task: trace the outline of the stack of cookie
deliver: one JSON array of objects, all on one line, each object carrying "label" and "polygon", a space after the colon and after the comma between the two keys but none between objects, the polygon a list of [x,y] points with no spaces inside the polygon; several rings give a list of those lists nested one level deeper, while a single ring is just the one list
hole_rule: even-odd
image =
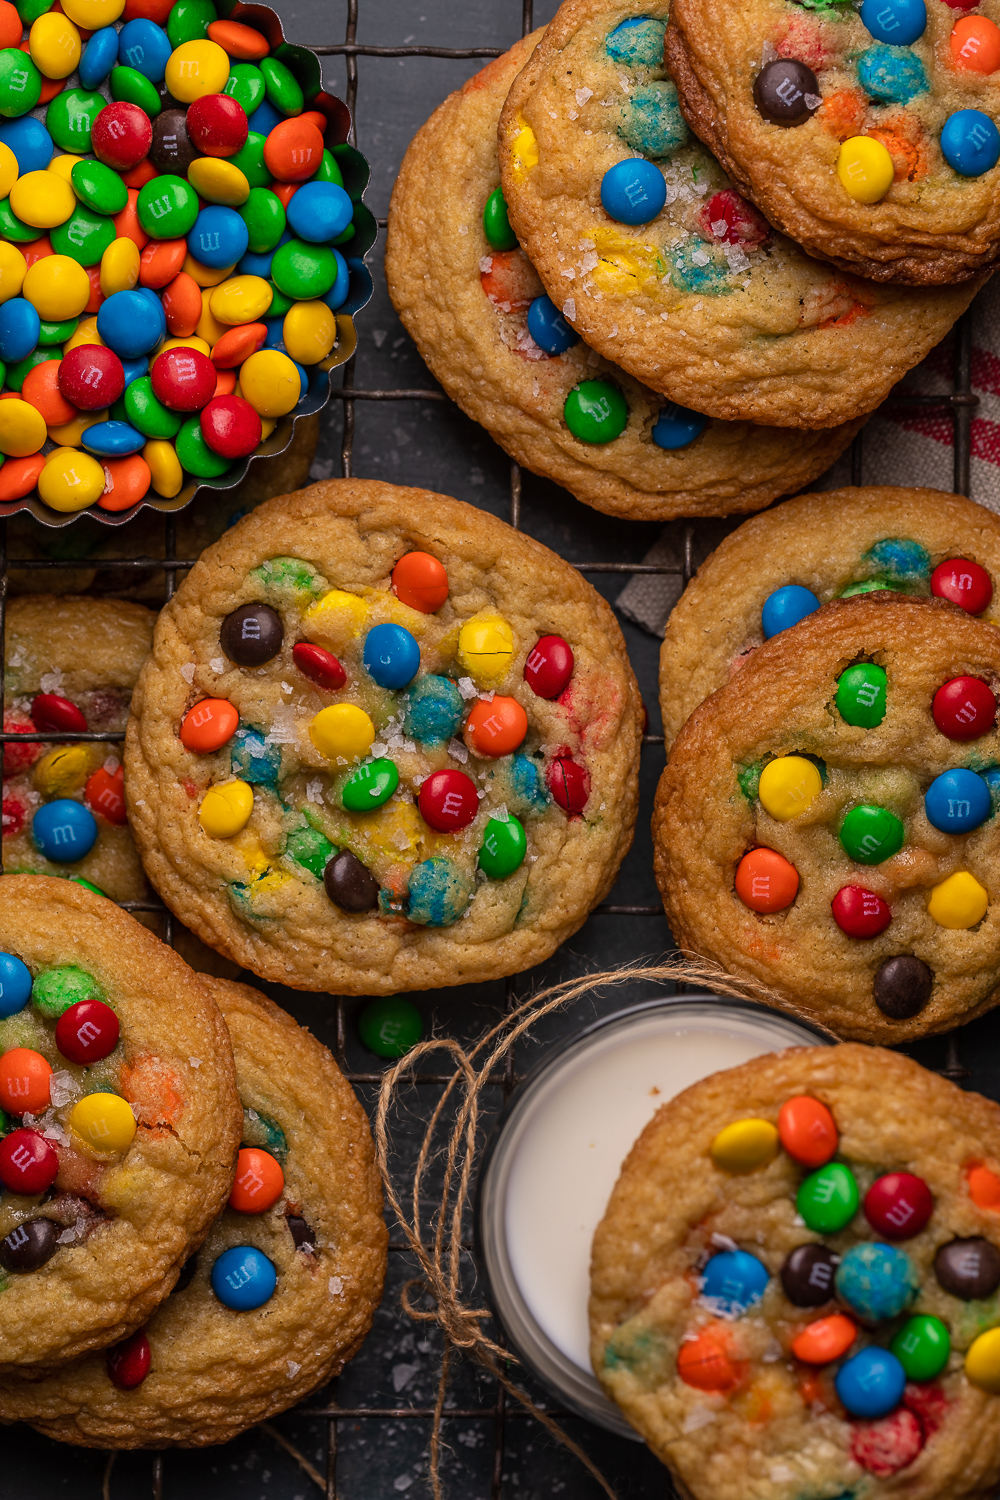
[{"label": "stack of cookie", "polygon": [[360,1345],[381,1294],[387,1250],[380,1189],[366,1116],[327,1052],[278,1008],[245,987],[199,976],[124,911],[79,884],[29,874],[0,878],[0,1184],[0,1421],[24,1420],[64,1441],[101,1447],[188,1446],[223,1441],[269,1414],[282,1411],[337,1372]]},{"label": "stack of cookie", "polygon": [[[1000,137],[989,114],[994,90],[976,40],[982,30],[1000,62],[1000,29],[984,18],[959,20],[943,0],[908,0],[878,20],[874,0],[860,17],[837,0],[821,7],[780,0],[738,8],[703,0],[667,3],[566,0],[548,27],[528,37],[448,98],[410,145],[392,197],[386,257],[389,290],[402,320],[443,388],[516,459],[600,510],[643,520],[752,511],[802,487],[826,470],[897,381],[945,335],[994,265],[1000,233]],[[998,140],[992,161],[977,153],[978,130]]]}]

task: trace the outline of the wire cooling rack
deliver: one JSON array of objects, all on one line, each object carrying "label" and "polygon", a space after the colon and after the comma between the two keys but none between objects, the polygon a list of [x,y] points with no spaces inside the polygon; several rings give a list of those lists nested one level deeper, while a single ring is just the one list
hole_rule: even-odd
[{"label": "wire cooling rack", "polygon": [[[375,1500],[388,1492],[372,1455],[364,1465],[351,1461],[344,1476],[344,1436],[387,1424],[412,1424],[425,1433],[434,1415],[433,1403],[418,1399],[409,1404],[370,1404],[340,1399],[336,1380],[319,1395],[295,1410],[281,1427],[264,1423],[260,1447],[276,1444],[292,1460],[293,1487],[270,1491],[283,1500],[304,1500],[302,1486],[331,1500]],[[490,1459],[478,1464],[475,1489],[467,1478],[445,1475],[446,1485],[459,1500],[520,1500],[568,1489],[580,1500],[600,1492],[568,1453],[548,1467],[548,1489],[511,1469],[510,1420],[520,1418],[519,1429],[534,1424],[494,1381],[460,1381],[460,1395],[474,1397],[446,1407],[444,1442],[457,1421],[478,1423],[490,1432]],[[196,1469],[184,1462],[175,1490],[171,1467],[189,1456],[175,1452],[130,1459],[127,1475],[116,1478],[116,1454],[107,1454],[95,1483],[78,1493],[118,1500],[119,1495],[151,1494],[154,1500],[168,1500],[183,1487],[198,1500],[220,1491],[215,1475],[238,1465],[209,1464],[216,1451],[223,1460],[233,1446],[199,1453]],[[896,391],[887,405],[946,411],[953,425],[954,490],[970,493],[971,422],[978,399],[971,389],[972,314],[966,314],[955,329],[952,391],[943,395]],[[609,1436],[562,1412],[527,1380],[533,1398],[555,1417],[568,1418],[575,1437],[590,1451],[623,1497],[644,1500],[674,1496],[666,1471],[641,1460],[638,1446]],[[346,29],[341,44],[306,43],[320,56],[344,57],[347,77],[346,100],[352,116],[350,143],[355,146],[360,58],[489,59],[503,54],[500,47],[451,48],[423,45],[378,46],[358,43],[359,0],[346,0]],[[356,403],[449,402],[437,387],[365,388],[355,385],[356,355],[343,368],[342,384],[331,395],[342,407],[341,475],[354,474]],[[58,592],[62,575],[81,566],[77,558],[8,556],[7,522],[0,519],[0,703],[3,699],[5,610],[11,569],[32,573],[41,588]],[[163,574],[163,602],[172,597],[179,577],[196,559],[177,557],[175,517],[164,516],[161,555],[120,558],[101,556],[100,569],[115,570],[123,586],[152,570]],[[567,557],[585,575],[674,575],[686,584],[695,573],[699,522],[683,525],[680,563],[659,564]],[[333,1006],[332,1047],[343,1072],[370,1106],[382,1071],[359,1067],[348,1033],[348,1001],[332,996]],[[63,1492],[65,1479],[82,1455],[53,1444],[19,1482],[25,1500]],[[0,734],[0,743],[121,742],[121,732]],[[970,1076],[960,1058],[956,1032],[949,1034],[936,1054],[924,1059],[958,1081]],[[602,919],[662,918],[660,904],[603,904],[593,915]],[[120,903],[130,912],[157,914],[164,940],[175,945],[178,930],[170,913],[156,899]],[[511,0],[510,44],[533,28],[533,0]],[[510,462],[508,523],[519,529],[522,517],[522,472]],[[412,1079],[418,1092],[413,1113],[421,1119],[420,1090],[439,1090],[451,1075],[426,1071]],[[496,1085],[504,1104],[518,1081],[512,1049]],[[314,1012],[293,991],[279,991],[279,1000],[315,1027]],[[644,758],[655,757],[654,776],[661,768],[663,735],[647,732],[643,739]],[[863,433],[851,449],[851,483],[864,483]],[[523,978],[505,983],[505,1008],[508,1012],[529,992]],[[388,1299],[394,1298],[393,1259],[408,1258],[407,1246],[391,1235]],[[417,1485],[408,1500],[422,1500],[426,1489],[419,1476],[389,1483],[400,1494]],[[256,1494],[272,1477],[266,1468],[258,1478],[237,1484],[233,1495]],[[531,1462],[532,1444],[519,1442],[515,1463]],[[655,674],[643,685],[650,702],[656,699]],[[253,1449],[243,1465],[249,1471],[257,1468]],[[397,1332],[406,1335],[401,1312]]]}]

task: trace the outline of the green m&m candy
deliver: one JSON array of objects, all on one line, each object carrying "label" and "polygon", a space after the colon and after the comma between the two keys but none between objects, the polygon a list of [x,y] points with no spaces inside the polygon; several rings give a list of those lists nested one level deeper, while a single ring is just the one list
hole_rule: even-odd
[{"label": "green m&m candy", "polygon": [[108,101],[98,92],[76,88],[64,91],[53,98],[46,110],[45,125],[56,144],[65,152],[78,155],[88,155],[91,151],[91,131],[98,114]]},{"label": "green m&m candy", "polygon": [[86,268],[100,262],[105,250],[115,241],[117,233],[112,219],[87,207],[79,202],[69,220],[50,231],[50,239],[55,253],[70,257]]},{"label": "green m&m candy", "polygon": [[118,66],[112,69],[109,80],[109,88],[113,100],[132,103],[138,106],[152,119],[162,110],[162,101],[158,90],[148,78],[136,69],[125,66]]},{"label": "green m&m candy", "polygon": [[137,204],[138,217],[145,232],[155,239],[173,239],[184,238],[194,226],[199,211],[197,194],[184,178],[173,174],[164,174],[151,179],[140,189]]},{"label": "green m&m candy", "polygon": [[42,80],[41,74],[29,55],[18,48],[0,48],[0,115],[9,118],[15,118],[27,113],[37,105],[40,97]]},{"label": "green m&m candy", "polygon": [[31,996],[32,1004],[48,1019],[58,1019],[70,1006],[86,1000],[103,998],[103,992],[92,975],[77,966],[67,965],[44,970],[33,979]]},{"label": "green m&m candy", "polygon": [[887,681],[885,669],[875,663],[861,663],[847,669],[839,678],[836,696],[837,709],[846,722],[857,727],[872,728],[881,723],[886,711],[886,695]]},{"label": "green m&m candy", "polygon": [[901,820],[885,808],[875,805],[864,804],[850,809],[842,823],[839,836],[842,846],[850,858],[862,864],[873,865],[881,863],[899,851],[904,842],[905,830]]},{"label": "green m&m candy", "polygon": [[0,200],[0,237],[14,242],[28,243],[38,239],[42,236],[43,230],[25,224],[16,216],[10,206],[9,196]]},{"label": "green m&m candy", "polygon": [[177,0],[170,11],[166,26],[167,36],[174,50],[185,42],[207,38],[208,26],[219,18],[216,7],[211,0]]},{"label": "green m&m candy", "polygon": [[315,182],[329,182],[342,187],[344,186],[342,174],[335,158],[328,149],[324,149],[319,167],[311,180]]},{"label": "green m&m candy", "polygon": [[286,65],[273,56],[269,56],[260,60],[258,66],[264,80],[267,99],[280,113],[290,117],[301,113],[304,106],[304,97],[302,89],[294,75]]},{"label": "green m&m candy", "polygon": [[271,275],[278,289],[294,300],[311,300],[321,298],[330,290],[336,280],[337,262],[332,252],[326,245],[308,244],[298,240],[291,240],[277,250],[272,260]]},{"label": "green m&m candy", "polygon": [[342,802],[345,809],[356,812],[361,812],[380,807],[392,796],[398,786],[399,774],[394,762],[388,758],[379,758],[358,767],[345,784],[342,793]]},{"label": "green m&m candy", "polygon": [[932,1315],[918,1315],[908,1319],[892,1340],[890,1350],[900,1362],[908,1379],[919,1382],[932,1380],[943,1370],[948,1361],[951,1348],[949,1331],[942,1321]]},{"label": "green m&m candy", "polygon": [[838,597],[847,598],[878,591],[901,591],[899,585],[883,579],[874,579],[855,583],[849,585],[842,591]]},{"label": "green m&m candy", "polygon": [[392,1059],[402,1057],[422,1039],[423,1031],[421,1015],[414,1003],[400,996],[386,996],[372,1001],[363,1009],[358,1019],[358,1032],[363,1045],[376,1056]]},{"label": "green m&m candy", "polygon": [[264,254],[275,247],[286,229],[285,209],[277,195],[266,187],[252,187],[246,201],[236,210],[244,220],[249,233],[248,250],[255,254]]},{"label": "green m&m candy", "polygon": [[105,215],[115,215],[122,211],[128,202],[127,189],[119,174],[106,165],[96,160],[83,160],[74,164],[70,174],[73,190],[80,202],[93,211]]},{"label": "green m&m candy", "polygon": [[307,870],[319,880],[322,880],[324,869],[329,861],[337,851],[335,846],[318,830],[307,824],[289,834],[284,852],[286,856]]},{"label": "green m&m candy", "polygon": [[492,249],[498,251],[507,251],[516,248],[518,244],[517,238],[510,226],[507,209],[502,190],[499,186],[490,195],[486,202],[483,213],[483,225],[485,236]]},{"label": "green m&m candy", "polygon": [[178,432],[175,441],[177,456],[183,468],[196,478],[207,479],[221,476],[231,468],[232,460],[224,458],[212,450],[206,442],[201,428],[199,416],[195,414],[185,421]]},{"label": "green m&m candy", "polygon": [[21,391],[24,380],[28,374],[36,365],[51,360],[57,360],[61,358],[61,352],[57,349],[45,349],[37,348],[24,359],[8,367],[6,375],[6,387],[10,390]]},{"label": "green m&m candy", "polygon": [[255,187],[266,187],[274,180],[264,162],[263,153],[266,137],[258,132],[250,131],[246,141],[239,151],[227,159],[231,164],[235,166],[244,174],[251,189]]},{"label": "green m&m candy", "polygon": [[487,823],[478,857],[479,865],[490,879],[503,879],[515,872],[523,862],[528,847],[525,830],[517,818],[509,815],[507,821],[491,818]]},{"label": "green m&m candy", "polygon": [[857,1211],[859,1203],[859,1190],[853,1174],[843,1163],[832,1162],[809,1175],[802,1183],[797,1194],[796,1208],[810,1230],[822,1234],[833,1234],[847,1226]]},{"label": "green m&m candy", "polygon": [[230,75],[222,91],[237,101],[248,115],[253,114],[265,97],[265,84],[263,76],[258,68],[251,63],[239,62],[232,65]]},{"label": "green m&m candy", "polygon": [[148,375],[139,377],[128,385],[123,398],[125,413],[124,419],[145,436],[156,439],[170,439],[176,435],[184,420],[183,415],[167,408],[153,393],[151,379]]},{"label": "green m&m candy", "polygon": [[29,28],[38,17],[52,9],[54,0],[15,0],[15,7],[23,24]]},{"label": "green m&m candy", "polygon": [[628,405],[621,391],[611,382],[600,380],[587,380],[581,382],[570,391],[564,406],[564,418],[571,433],[581,441],[596,445],[607,443],[618,437],[626,427],[628,419]]},{"label": "green m&m candy", "polygon": [[40,322],[39,345],[45,347],[60,345],[64,344],[76,330],[80,318],[73,318],[65,321],[55,322]]},{"label": "green m&m candy", "polygon": [[268,284],[272,292],[272,300],[267,313],[269,318],[283,317],[293,305],[293,301],[277,288],[273,280],[268,279]]}]

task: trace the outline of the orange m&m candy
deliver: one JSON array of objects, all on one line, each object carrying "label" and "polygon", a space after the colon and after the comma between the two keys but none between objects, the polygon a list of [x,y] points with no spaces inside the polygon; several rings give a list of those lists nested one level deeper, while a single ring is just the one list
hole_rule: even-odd
[{"label": "orange m&m candy", "polygon": [[159,174],[148,158],[143,158],[136,166],[119,174],[126,187],[137,191],[153,178]]},{"label": "orange m&m candy", "polygon": [[217,369],[230,369],[242,364],[249,356],[262,348],[269,332],[266,324],[256,322],[232,328],[226,331],[212,347],[211,358]]},{"label": "orange m&m candy", "polygon": [[230,1207],[239,1212],[253,1214],[266,1212],[278,1199],[284,1190],[284,1178],[281,1166],[271,1154],[262,1149],[251,1147],[239,1151],[234,1185],[228,1202]]},{"label": "orange m&m candy", "polygon": [[267,56],[269,49],[268,43],[262,35],[251,27],[238,22],[223,20],[217,20],[210,23],[207,29],[208,38],[223,48],[231,58],[248,61],[254,61]]},{"label": "orange m&m candy", "polygon": [[263,149],[264,164],[277,182],[300,183],[313,176],[320,166],[324,148],[323,136],[313,122],[297,118],[288,118],[273,127],[267,137]]},{"label": "orange m&m candy", "polygon": [[1000,68],[1000,27],[984,16],[966,16],[957,21],[950,36],[950,46],[953,64],[956,68],[988,75]]},{"label": "orange m&m candy", "polygon": [[140,501],[147,493],[151,484],[151,472],[148,464],[140,453],[121,458],[104,460],[105,490],[97,503],[99,508],[112,512],[124,510]]},{"label": "orange m&m candy", "polygon": [[73,421],[79,414],[77,408],[65,398],[59,387],[58,376],[61,360],[48,360],[33,367],[23,379],[21,397],[39,411],[47,426],[58,426]]},{"label": "orange m&m candy", "polygon": [[84,794],[86,802],[95,812],[99,813],[111,823],[117,826],[126,825],[127,817],[123,786],[123,769],[119,765],[114,772],[110,774],[103,766],[94,772],[85,783]]},{"label": "orange m&m candy", "polygon": [[29,494],[35,487],[38,477],[45,465],[46,459],[40,452],[23,458],[7,458],[0,471],[0,502],[22,498]]},{"label": "orange m&m candy", "polygon": [[829,1363],[841,1357],[851,1346],[856,1338],[857,1330],[853,1321],[842,1313],[835,1313],[810,1324],[792,1341],[791,1349],[794,1356],[805,1363],[817,1365]]},{"label": "orange m&m candy", "polygon": [[199,754],[209,754],[219,749],[231,739],[239,724],[239,713],[227,699],[204,699],[193,706],[184,717],[180,729],[180,739],[185,748]]},{"label": "orange m&m candy", "polygon": [[202,314],[202,302],[201,289],[190,275],[182,271],[168,283],[161,293],[161,301],[169,332],[176,337],[187,337],[193,334]]},{"label": "orange m&m candy", "polygon": [[0,1108],[17,1115],[42,1113],[50,1104],[50,1082],[52,1068],[41,1054],[28,1048],[14,1048],[0,1057]]},{"label": "orange m&m candy", "polygon": [[798,891],[799,877],[796,868],[777,851],[764,847],[758,847],[744,855],[737,868],[735,878],[736,893],[744,904],[757,913],[768,914],[784,910],[792,904]]},{"label": "orange m&m candy", "polygon": [[22,23],[14,5],[7,0],[0,0],[0,48],[20,48],[23,28]]},{"label": "orange m&m candy", "polygon": [[406,554],[399,560],[392,571],[391,582],[392,591],[402,603],[419,611],[430,614],[441,608],[448,596],[449,588],[447,572],[439,560],[429,553],[415,551]]},{"label": "orange m&m candy", "polygon": [[787,1100],[780,1109],[778,1117],[778,1129],[781,1145],[794,1160],[812,1169],[818,1168],[830,1160],[836,1152],[839,1136],[832,1114],[825,1104],[811,1096],[801,1095]]},{"label": "orange m&m candy", "polygon": [[141,286],[156,290],[165,286],[170,282],[182,271],[187,253],[187,244],[185,239],[152,241],[142,250],[140,261],[139,281]]},{"label": "orange m&m candy", "polygon": [[136,245],[140,252],[150,243],[150,237],[143,229],[139,221],[137,208],[139,192],[137,188],[129,188],[127,206],[112,218],[118,239],[130,238]]},{"label": "orange m&m candy", "polygon": [[731,1344],[727,1331],[721,1324],[709,1324],[694,1338],[683,1341],[677,1355],[677,1371],[682,1381],[698,1390],[724,1392],[732,1391],[738,1386],[746,1371],[746,1362],[735,1359],[730,1352]]},{"label": "orange m&m candy", "polygon": [[220,396],[233,394],[238,382],[236,369],[219,369],[217,375],[216,386],[213,399]]},{"label": "orange m&m candy", "polygon": [[1000,1212],[1000,1175],[980,1162],[970,1169],[968,1175],[968,1183],[970,1196],[978,1208],[993,1212]]},{"label": "orange m&m candy", "polygon": [[525,710],[514,698],[495,695],[491,701],[479,700],[469,715],[465,728],[465,737],[470,748],[478,755],[496,758],[512,753],[521,745],[527,732],[528,722]]}]

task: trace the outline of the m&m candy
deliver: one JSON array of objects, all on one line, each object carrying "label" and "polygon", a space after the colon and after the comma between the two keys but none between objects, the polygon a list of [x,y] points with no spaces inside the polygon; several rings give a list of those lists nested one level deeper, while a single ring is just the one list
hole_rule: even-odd
[{"label": "m&m candy", "polygon": [[434,613],[443,606],[448,597],[449,588],[447,572],[442,563],[431,554],[417,551],[404,554],[392,569],[391,582],[392,591],[401,602],[423,613]]},{"label": "m&m candy", "polygon": [[420,649],[413,635],[403,627],[392,623],[376,625],[366,636],[363,651],[363,662],[368,673],[379,686],[389,689],[401,689],[409,685],[420,666]]},{"label": "m&m candy", "polygon": [[829,1161],[836,1151],[839,1137],[836,1125],[829,1108],[819,1100],[809,1095],[800,1095],[787,1100],[778,1112],[778,1131],[782,1147],[793,1159],[810,1168],[817,1168]]},{"label": "m&m candy", "polygon": [[577,815],[583,812],[590,795],[590,776],[583,765],[567,756],[560,756],[552,760],[547,768],[546,777],[549,789],[556,803],[569,815]]},{"label": "m&m candy", "polygon": [[181,723],[179,737],[186,748],[198,754],[209,754],[219,749],[231,740],[239,724],[239,715],[233,705],[224,699],[203,699],[189,709]]},{"label": "m&m candy", "polygon": [[799,888],[799,875],[794,866],[777,851],[760,846],[744,855],[737,866],[734,883],[736,894],[747,907],[761,914],[769,914],[787,909],[794,902]]},{"label": "m&m candy", "polygon": [[833,1297],[834,1276],[840,1258],[821,1243],[808,1243],[799,1246],[789,1253],[781,1268],[780,1277],[784,1294],[794,1306],[803,1307],[821,1306]]},{"label": "m&m candy", "polygon": [[529,653],[524,666],[524,678],[535,694],[549,700],[558,698],[574,673],[574,655],[568,643],[560,636],[550,635],[539,638]]},{"label": "m&m candy", "polygon": [[917,1271],[906,1252],[891,1244],[863,1241],[850,1247],[843,1255],[835,1275],[835,1285],[839,1299],[867,1321],[873,1323],[898,1316],[913,1299],[919,1284]]},{"label": "m&m candy", "polygon": [[927,905],[928,914],[941,926],[953,929],[966,929],[976,925],[985,915],[989,904],[989,894],[985,887],[968,871],[961,870],[954,873],[932,888]]},{"label": "m&m candy", "polygon": [[472,780],[462,772],[450,769],[434,772],[422,783],[418,796],[418,806],[422,816],[429,826],[439,832],[455,833],[468,826],[478,814],[479,801],[476,787]]},{"label": "m&m candy", "polygon": [[847,1361],[836,1374],[835,1383],[837,1394],[843,1404],[852,1415],[867,1419],[874,1419],[886,1414],[900,1403],[906,1383],[906,1373],[898,1358],[890,1351],[874,1346],[869,1346]]},{"label": "m&m candy", "polygon": [[6,1135],[0,1143],[0,1183],[12,1193],[28,1196],[45,1193],[55,1180],[59,1166],[59,1158],[52,1144],[37,1130],[18,1128]]},{"label": "m&m candy", "polygon": [[566,321],[561,312],[547,295],[543,295],[534,299],[528,309],[527,318],[528,331],[537,346],[551,356],[561,355],[580,342],[580,335]]},{"label": "m&m candy", "polygon": [[713,1304],[722,1315],[732,1317],[737,1316],[759,1302],[768,1284],[769,1274],[762,1262],[748,1252],[736,1250],[722,1252],[711,1257],[702,1271],[701,1297]]},{"label": "m&m candy", "polygon": [[1000,1284],[1000,1250],[984,1237],[955,1238],[939,1248],[933,1261],[936,1279],[946,1292],[965,1301],[982,1300],[990,1296]]},{"label": "m&m candy", "polygon": [[617,386],[606,380],[586,380],[573,387],[564,403],[564,419],[572,435],[588,445],[602,445],[612,441],[621,435],[628,423],[628,403]]},{"label": "m&m candy", "polygon": [[836,706],[843,719],[849,724],[865,728],[873,728],[881,723],[886,711],[887,697],[887,679],[885,669],[875,663],[862,663],[847,669],[838,679],[836,697]]},{"label": "m&m candy", "polygon": [[523,826],[517,818],[508,813],[507,818],[491,818],[487,823],[478,857],[479,866],[489,878],[498,880],[507,878],[521,866],[527,853],[527,837]]},{"label": "m&m candy", "polygon": [[266,1212],[279,1199],[284,1189],[284,1177],[281,1166],[274,1156],[265,1150],[254,1147],[243,1147],[238,1154],[234,1184],[228,1202],[229,1207],[241,1213],[254,1214]]},{"label": "m&m candy", "polygon": [[890,1348],[902,1366],[908,1379],[916,1381],[931,1381],[944,1369],[950,1355],[951,1343],[948,1329],[940,1319],[932,1315],[922,1314],[909,1318],[893,1339]]},{"label": "m&m candy", "polygon": [[728,1329],[722,1323],[711,1323],[691,1337],[683,1339],[677,1354],[677,1374],[684,1383],[696,1389],[708,1392],[727,1393],[736,1389],[743,1379],[748,1367],[748,1361],[739,1359],[734,1350]]},{"label": "m&m candy", "polygon": [[273,1296],[277,1282],[277,1273],[273,1262],[261,1251],[251,1246],[238,1246],[224,1251],[216,1260],[212,1268],[210,1280],[214,1294],[225,1307],[238,1312],[250,1311],[262,1306]]},{"label": "m&m candy", "polygon": [[802,816],[822,790],[822,779],[820,771],[812,760],[796,755],[787,755],[771,761],[764,767],[759,780],[758,797],[765,812],[778,821],[786,821]]},{"label": "m&m candy", "polygon": [[11,953],[0,953],[0,1020],[21,1012],[28,1003],[31,997],[32,979],[30,971],[21,959]]},{"label": "m&m candy", "polygon": [[58,1019],[55,1032],[56,1044],[62,1054],[76,1065],[87,1066],[110,1055],[118,1044],[120,1029],[118,1018],[110,1006],[99,1000],[88,999],[69,1006]]},{"label": "m&m candy", "polygon": [[377,907],[379,896],[379,884],[359,859],[347,849],[335,855],[326,865],[322,875],[327,898],[342,911],[354,914],[370,911]]},{"label": "m&m candy", "polygon": [[965,833],[978,827],[993,813],[989,787],[981,775],[963,768],[957,768],[945,772],[934,779],[925,794],[924,801],[925,811],[929,822],[941,831],[949,833]]},{"label": "m&m candy", "polygon": [[819,1365],[830,1363],[842,1357],[850,1348],[857,1336],[857,1325],[843,1313],[834,1313],[827,1317],[818,1319],[804,1328],[792,1341],[791,1352],[796,1358],[805,1363]]},{"label": "m&m candy", "polygon": [[60,1227],[53,1220],[43,1217],[38,1217],[17,1225],[0,1242],[0,1265],[9,1272],[22,1273],[38,1269],[48,1261],[57,1249]]},{"label": "m&m candy", "polygon": [[495,694],[491,701],[482,700],[476,703],[468,717],[465,728],[466,742],[476,755],[497,758],[511,754],[521,745],[527,732],[528,721],[526,712],[516,699]]},{"label": "m&m candy", "polygon": [[965,742],[978,738],[993,728],[996,720],[997,701],[993,692],[982,679],[970,676],[961,676],[944,683],[934,694],[932,709],[935,724],[942,734],[955,741]]},{"label": "m&m candy", "polygon": [[900,850],[905,838],[904,826],[900,819],[886,808],[869,804],[862,804],[849,810],[843,820],[839,835],[841,845],[850,858],[860,863],[871,865],[880,864]]},{"label": "m&m candy", "polygon": [[960,176],[977,177],[995,167],[1000,159],[1000,131],[989,115],[977,109],[964,109],[951,114],[945,122],[940,135],[940,146],[946,161]]},{"label": "m&m candy", "polygon": [[363,764],[353,773],[343,787],[342,794],[343,805],[348,811],[363,812],[382,806],[395,792],[399,783],[399,774],[394,762],[390,759],[382,757]]},{"label": "m&m candy", "polygon": [[669,401],[660,411],[658,417],[651,430],[650,436],[657,447],[669,451],[687,447],[699,437],[708,424],[708,418],[699,413]]},{"label": "m&m candy", "polygon": [[347,680],[347,674],[337,657],[317,645],[307,642],[298,642],[293,648],[293,660],[297,669],[312,682],[328,691],[335,691],[344,686]]},{"label": "m&m candy", "polygon": [[422,1040],[423,1024],[420,1012],[414,1003],[402,996],[387,996],[373,1000],[364,1007],[358,1019],[358,1032],[363,1045],[378,1057],[395,1059],[403,1056]]},{"label": "m&m candy", "polygon": [[887,902],[876,893],[857,885],[846,885],[839,890],[831,903],[831,911],[837,925],[847,936],[858,939],[868,939],[876,937],[890,925],[892,918],[891,910]]},{"label": "m&m candy", "polygon": [[82,804],[69,799],[57,799],[39,806],[32,819],[32,837],[40,853],[55,863],[71,863],[84,858],[94,846],[98,835],[98,827],[92,812]]},{"label": "m&m candy", "polygon": [[989,607],[993,596],[992,581],[987,571],[978,564],[967,559],[959,558],[944,561],[935,568],[931,576],[930,591],[933,596],[946,599],[973,615],[981,614]]},{"label": "m&m candy", "polygon": [[255,603],[240,606],[225,617],[220,630],[220,644],[226,656],[237,665],[244,667],[260,666],[273,659],[281,649],[284,633],[280,615],[267,604]]},{"label": "m&m candy", "polygon": [[666,201],[666,184],[662,173],[653,163],[643,158],[630,158],[611,167],[603,176],[600,191],[602,205],[611,219],[634,226],[648,223],[659,215]]},{"label": "m&m candy", "polygon": [[797,623],[820,608],[820,603],[815,594],[810,590],[798,585],[786,585],[770,594],[762,607],[761,620],[764,637],[768,639]]},{"label": "m&m candy", "polygon": [[912,1173],[896,1172],[881,1176],[874,1181],[865,1195],[864,1210],[866,1218],[876,1232],[891,1240],[909,1239],[919,1234],[929,1221],[933,1211],[933,1199],[926,1182]]},{"label": "m&m candy", "polygon": [[109,1349],[106,1356],[106,1365],[109,1378],[116,1388],[125,1391],[136,1389],[145,1379],[151,1367],[152,1355],[149,1340],[144,1330],[140,1329],[129,1338]]},{"label": "m&m candy", "polygon": [[755,79],[753,91],[754,103],[761,117],[769,123],[784,127],[794,127],[804,123],[816,112],[822,99],[816,74],[803,62],[794,58],[774,58],[763,66]]},{"label": "m&m candy", "polygon": [[876,971],[873,983],[873,996],[880,1011],[889,1018],[898,1020],[907,1019],[919,1013],[931,997],[934,976],[928,965],[911,954],[901,954],[885,960]]},{"label": "m&m candy", "polygon": [[849,1167],[842,1163],[831,1162],[809,1175],[800,1185],[796,1199],[796,1206],[807,1227],[816,1232],[827,1234],[835,1233],[849,1224],[857,1210],[860,1201],[857,1183]]},{"label": "m&m candy", "polygon": [[779,1143],[778,1131],[771,1122],[756,1117],[735,1121],[718,1133],[711,1144],[711,1158],[716,1167],[731,1173],[740,1175],[757,1170],[771,1162],[777,1154]]},{"label": "m&m candy", "polygon": [[927,14],[925,0],[864,0],[859,10],[860,18],[875,40],[901,47],[908,46],[923,36],[927,23]]},{"label": "m&m candy", "polygon": [[965,1358],[964,1367],[965,1374],[972,1384],[992,1394],[1000,1394],[1000,1328],[993,1328],[979,1335],[971,1344]]},{"label": "m&m candy", "polygon": [[86,1150],[99,1154],[121,1154],[128,1150],[135,1136],[137,1125],[131,1106],[117,1094],[97,1092],[86,1095],[75,1104],[71,1112],[69,1122],[71,1137]]}]

